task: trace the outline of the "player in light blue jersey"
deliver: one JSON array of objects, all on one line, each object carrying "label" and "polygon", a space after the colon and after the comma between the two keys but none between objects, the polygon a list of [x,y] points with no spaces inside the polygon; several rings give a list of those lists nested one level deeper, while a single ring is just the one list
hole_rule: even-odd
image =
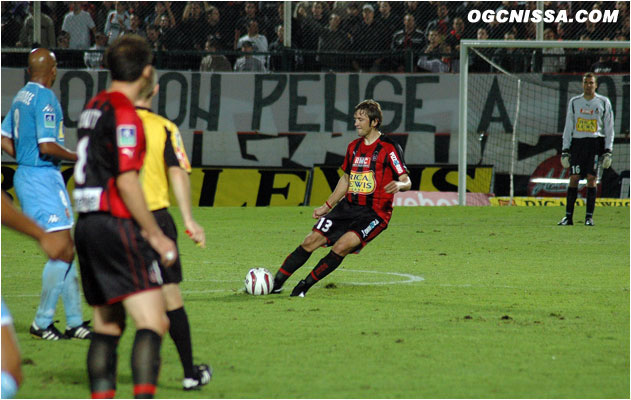
[{"label": "player in light blue jersey", "polygon": [[[61,107],[51,88],[57,75],[57,65],[55,55],[47,49],[39,48],[30,52],[28,59],[28,71],[31,79],[15,96],[10,110],[2,123],[2,149],[17,159],[18,167],[14,177],[14,187],[24,213],[36,221],[44,230],[71,239],[70,231],[74,222],[70,201],[60,169],[61,160],[77,161],[76,153],[64,148],[63,114]],[[91,333],[87,323],[83,321],[77,271],[73,263],[50,259],[44,267],[41,300],[30,333],[34,336],[49,340],[56,340],[70,338],[88,339]],[[57,330],[53,322],[56,305],[61,295],[66,315],[67,330],[64,334]]]}]

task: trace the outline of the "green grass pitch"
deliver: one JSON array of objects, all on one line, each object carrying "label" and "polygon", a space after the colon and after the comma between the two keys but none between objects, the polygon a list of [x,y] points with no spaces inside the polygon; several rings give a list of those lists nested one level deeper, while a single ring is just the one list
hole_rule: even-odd
[{"label": "green grass pitch", "polygon": [[[214,368],[214,380],[200,392],[181,391],[182,370],[171,338],[164,337],[158,398],[629,398],[630,377],[629,360],[630,299],[629,294],[629,208],[596,208],[594,228],[581,225],[585,207],[577,207],[574,227],[555,226],[565,211],[561,208],[489,207],[450,207],[396,208],[389,228],[358,255],[348,255],[340,268],[308,292],[307,298],[290,298],[288,292],[328,250],[321,249],[287,282],[284,294],[254,297],[243,293],[243,278],[250,267],[265,266],[273,273],[313,225],[312,208],[195,208],[194,214],[207,231],[208,247],[200,250],[182,233],[179,242],[186,276],[182,286],[192,330],[195,362],[209,362]],[[28,330],[38,304],[44,258],[34,242],[2,228],[2,295],[13,313],[23,356],[24,383],[18,395],[23,398],[89,398],[85,363],[88,343],[80,341],[46,342],[29,337]],[[134,327],[130,323],[119,348],[117,397],[132,396],[129,360]],[[59,329],[65,329],[65,319],[58,306]],[[181,228],[178,209],[171,211]],[[83,315],[90,320],[91,311],[86,305]]]}]

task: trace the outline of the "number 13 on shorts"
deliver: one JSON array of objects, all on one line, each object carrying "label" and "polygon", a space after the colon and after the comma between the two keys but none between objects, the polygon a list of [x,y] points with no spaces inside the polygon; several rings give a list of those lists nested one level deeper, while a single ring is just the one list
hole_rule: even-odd
[{"label": "number 13 on shorts", "polygon": [[317,225],[316,226],[317,229],[323,232],[328,232],[328,231],[331,227],[333,223],[331,220],[324,217],[321,217]]}]

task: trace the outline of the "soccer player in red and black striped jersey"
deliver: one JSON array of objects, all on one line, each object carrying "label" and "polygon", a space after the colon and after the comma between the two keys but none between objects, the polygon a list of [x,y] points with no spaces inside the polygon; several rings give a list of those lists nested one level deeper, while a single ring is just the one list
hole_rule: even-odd
[{"label": "soccer player in red and black striped jersey", "polygon": [[87,104],[79,119],[78,128],[77,162],[74,170],[75,188],[73,193],[76,209],[79,213],[75,234],[75,240],[81,272],[83,290],[86,300],[94,309],[94,331],[88,353],[87,362],[92,398],[114,398],[116,386],[117,347],[125,327],[126,313],[130,315],[136,328],[131,358],[135,398],[153,398],[156,388],[160,364],[161,338],[169,327],[161,290],[162,280],[158,259],[166,266],[171,266],[178,256],[176,246],[161,230],[154,217],[147,208],[138,174],[143,164],[145,141],[143,126],[133,104],[152,77],[152,52],[146,40],[136,35],[125,35],[115,41],[105,52],[106,63],[111,72],[112,83],[108,90],[100,92]]},{"label": "soccer player in red and black striped jersey", "polygon": [[292,291],[291,296],[304,297],[308,289],[336,269],[341,263],[346,255],[359,250],[386,229],[392,214],[394,193],[411,189],[411,183],[400,146],[379,131],[379,127],[382,121],[382,112],[379,103],[373,100],[366,100],[355,106],[354,119],[359,138],[349,144],[342,167],[344,173],[337,183],[336,187],[325,203],[313,211],[313,218],[318,219],[311,232],[297,248],[287,257],[275,276],[273,293],[280,293],[284,282],[309,259],[313,251],[322,246],[332,246],[332,249]]}]

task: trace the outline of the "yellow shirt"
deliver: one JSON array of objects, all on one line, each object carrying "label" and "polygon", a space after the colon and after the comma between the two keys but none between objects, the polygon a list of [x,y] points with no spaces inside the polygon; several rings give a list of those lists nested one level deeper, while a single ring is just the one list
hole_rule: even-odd
[{"label": "yellow shirt", "polygon": [[191,168],[177,125],[167,119],[144,108],[137,108],[137,113],[143,123],[146,142],[146,152],[140,176],[142,187],[149,210],[153,211],[164,208],[169,207],[169,186],[167,174],[167,168],[174,166],[178,166],[190,174]]}]

